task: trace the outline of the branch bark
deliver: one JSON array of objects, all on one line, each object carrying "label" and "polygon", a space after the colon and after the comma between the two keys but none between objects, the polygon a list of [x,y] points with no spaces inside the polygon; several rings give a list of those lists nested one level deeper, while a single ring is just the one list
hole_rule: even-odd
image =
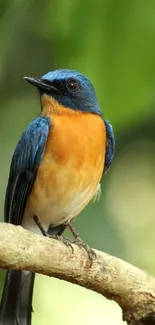
[{"label": "branch bark", "polygon": [[123,312],[123,320],[126,320],[129,325],[155,325],[155,278],[149,275],[145,272],[122,260],[99,251],[95,250],[97,257],[94,261],[91,267],[87,254],[83,248],[73,245],[74,253],[60,241],[36,235],[24,229],[20,226],[15,226],[10,224],[0,223],[0,269],[20,269],[32,271],[65,280],[95,291],[101,294],[107,298],[113,300],[119,304]]}]

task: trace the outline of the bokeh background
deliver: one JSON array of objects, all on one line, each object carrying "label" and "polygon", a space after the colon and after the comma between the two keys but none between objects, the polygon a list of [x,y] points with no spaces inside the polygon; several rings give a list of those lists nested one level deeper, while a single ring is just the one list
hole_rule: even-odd
[{"label": "bokeh background", "polygon": [[[110,120],[113,126],[116,138],[116,150],[115,157],[111,170],[104,178],[102,182],[102,199],[96,204],[91,203],[75,221],[75,225],[82,238],[91,246],[117,256],[142,268],[155,275],[155,260],[154,256],[155,238],[155,103],[155,0],[98,0],[94,1],[66,0],[0,0],[0,7],[0,214],[3,221],[3,211],[4,197],[10,162],[13,151],[21,133],[31,120],[40,112],[38,92],[22,80],[23,75],[40,76],[51,70],[58,68],[69,68],[78,70],[88,76],[95,86],[99,102],[105,117]],[[59,325],[79,324],[83,325],[104,324],[110,324],[121,325],[121,311],[115,303],[108,301],[96,293],[65,282],[37,275],[33,302],[34,312],[32,325],[50,324]],[[2,288],[5,274],[1,271],[0,276],[0,286]]]}]

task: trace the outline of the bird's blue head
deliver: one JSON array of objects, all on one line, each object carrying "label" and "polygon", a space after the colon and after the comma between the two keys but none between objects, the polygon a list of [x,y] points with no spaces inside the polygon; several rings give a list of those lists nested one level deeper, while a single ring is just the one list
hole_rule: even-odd
[{"label": "bird's blue head", "polygon": [[102,115],[100,108],[97,101],[95,90],[89,79],[80,73],[73,70],[61,69],[57,69],[59,70],[52,71],[40,78],[28,77],[24,77],[27,81],[38,88],[42,97],[43,93],[51,96],[64,106],[70,108],[74,110],[79,110],[85,112],[96,113],[94,114]]}]

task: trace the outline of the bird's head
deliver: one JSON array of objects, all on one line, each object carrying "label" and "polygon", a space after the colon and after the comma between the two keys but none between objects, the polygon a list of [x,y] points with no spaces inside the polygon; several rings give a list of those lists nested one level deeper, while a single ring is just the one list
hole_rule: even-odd
[{"label": "bird's head", "polygon": [[37,87],[42,97],[45,94],[51,97],[58,101],[62,106],[75,110],[79,110],[85,112],[96,113],[94,114],[102,115],[100,108],[97,101],[95,90],[92,84],[89,79],[80,73],[73,70],[61,69],[52,71],[40,78],[32,77],[25,77],[24,79],[34,86]]}]

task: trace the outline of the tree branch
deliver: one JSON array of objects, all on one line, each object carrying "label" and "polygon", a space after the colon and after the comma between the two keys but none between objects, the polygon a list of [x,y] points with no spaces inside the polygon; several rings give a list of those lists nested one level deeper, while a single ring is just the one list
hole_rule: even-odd
[{"label": "tree branch", "polygon": [[129,325],[151,325],[155,324],[155,279],[143,271],[117,258],[96,250],[97,257],[91,268],[86,251],[73,244],[74,252],[60,241],[36,235],[24,229],[20,226],[15,226],[10,224],[0,223],[0,269],[20,269],[32,271],[39,273],[48,275],[74,283],[95,291],[101,294],[107,298],[113,300],[119,304],[123,311],[123,318]]}]

